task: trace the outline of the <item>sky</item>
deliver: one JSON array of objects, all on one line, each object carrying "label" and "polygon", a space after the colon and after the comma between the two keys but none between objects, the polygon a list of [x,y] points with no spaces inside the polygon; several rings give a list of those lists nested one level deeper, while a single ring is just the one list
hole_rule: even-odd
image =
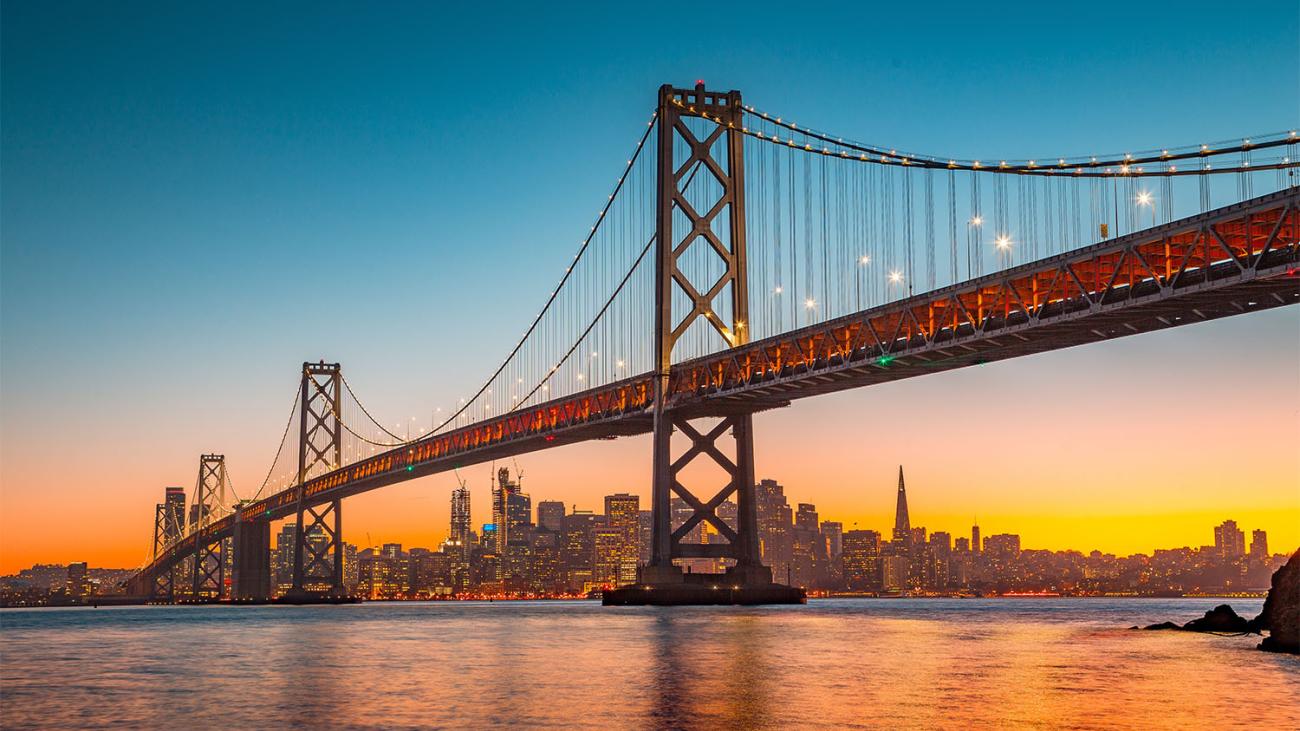
[{"label": "sky", "polygon": [[[1292,129],[1300,122],[1300,12],[1292,1],[1237,3],[1229,13],[1212,3],[962,4],[817,6],[591,5],[278,4],[4,3],[0,37],[0,574],[45,561],[137,566],[150,548],[153,508],[166,485],[193,486],[199,453],[225,453],[235,488],[260,484],[276,446],[304,359],[338,361],[371,410],[396,423],[455,402],[496,366],[547,296],[642,129],[661,83],[742,89],[747,102],[828,129],[909,149],[988,159],[1155,148]],[[1300,314],[1292,307],[812,399],[756,417],[757,472],[847,527],[890,528],[897,465],[907,470],[913,524],[963,535],[977,516],[984,533],[1019,532],[1025,547],[1129,552],[1212,543],[1212,527],[1225,519],[1268,531],[1274,551],[1300,546]],[[651,451],[646,437],[565,447],[520,459],[530,495],[600,511],[602,495],[625,490],[648,496]],[[451,475],[437,475],[350,499],[343,505],[347,541],[433,546],[446,532]],[[479,522],[488,520],[488,466],[466,469]]]}]

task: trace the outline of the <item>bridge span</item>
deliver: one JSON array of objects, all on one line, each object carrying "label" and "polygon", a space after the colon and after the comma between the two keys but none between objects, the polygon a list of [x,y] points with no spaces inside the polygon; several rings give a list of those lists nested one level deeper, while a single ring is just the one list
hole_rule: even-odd
[{"label": "bridge span", "polygon": [[[291,485],[218,515],[204,506],[188,531],[166,522],[160,504],[154,555],[130,583],[134,594],[176,597],[175,570],[188,562],[193,598],[223,596],[220,551],[233,544],[235,577],[228,595],[238,599],[269,598],[269,522],[290,517],[327,528],[333,559],[298,540],[294,588],[318,583],[340,592],[341,500],[353,495],[465,466],[579,442],[654,432],[655,557],[638,584],[672,589],[682,581],[671,560],[708,555],[735,560],[733,582],[758,587],[772,585],[752,538],[752,413],[788,405],[798,399],[1300,303],[1300,188],[1291,187],[1046,255],[906,296],[752,338],[745,243],[744,139],[766,134],[749,124],[738,95],[664,88],[655,119],[661,152],[657,161],[655,236],[632,265],[634,273],[649,249],[655,251],[655,367],[546,399],[527,397],[498,416],[484,416],[347,460],[340,448],[347,426],[340,417],[341,377],[337,364],[303,364],[297,479]],[[731,483],[716,495],[699,497],[676,478],[685,464],[698,457],[713,459],[731,475]],[[722,345],[675,361],[673,347],[697,319]],[[694,238],[715,250],[726,266],[695,287],[703,269],[682,264]],[[713,177],[718,201],[712,206],[691,205],[690,185],[698,169]],[[728,539],[725,545],[687,544],[681,538],[699,522],[707,522]],[[671,495],[684,498],[695,513],[684,525],[671,526],[666,505]],[[674,430],[690,436],[691,448],[673,460],[667,439]],[[738,525],[719,519],[715,509],[730,498],[740,505]],[[686,588],[683,601],[720,601]],[[884,164],[906,167],[909,159],[890,152]],[[822,150],[823,157],[847,159],[846,148]],[[730,455],[715,444],[726,435],[735,440]],[[956,274],[957,238],[954,225],[952,270]],[[697,419],[722,419],[717,424],[691,425]],[[708,122],[699,133],[684,122]],[[1034,174],[1032,161],[1019,174]]]}]

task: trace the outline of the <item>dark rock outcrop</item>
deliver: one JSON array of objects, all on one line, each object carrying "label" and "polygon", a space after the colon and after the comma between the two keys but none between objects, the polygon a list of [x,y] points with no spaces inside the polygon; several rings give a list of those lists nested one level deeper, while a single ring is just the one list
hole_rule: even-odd
[{"label": "dark rock outcrop", "polygon": [[1181,626],[1169,621],[1150,625],[1144,628],[1148,630],[1177,630],[1203,632],[1230,633],[1247,633],[1256,631],[1254,623],[1237,614],[1230,606],[1225,604],[1216,607],[1209,611],[1201,618],[1190,621]]},{"label": "dark rock outcrop", "polygon": [[1239,615],[1228,605],[1224,604],[1207,611],[1202,618],[1190,621],[1183,626],[1184,630],[1203,632],[1239,633],[1246,633],[1256,631],[1250,621]]},{"label": "dark rock outcrop", "polygon": [[1300,548],[1290,558],[1284,566],[1274,573],[1262,613],[1251,623],[1258,629],[1267,629],[1269,633],[1258,647],[1262,650],[1300,654]]},{"label": "dark rock outcrop", "polygon": [[[1141,629],[1147,630],[1182,630],[1183,627],[1173,622],[1166,621],[1156,624],[1151,624]],[[1135,626],[1133,629],[1137,629]]]}]

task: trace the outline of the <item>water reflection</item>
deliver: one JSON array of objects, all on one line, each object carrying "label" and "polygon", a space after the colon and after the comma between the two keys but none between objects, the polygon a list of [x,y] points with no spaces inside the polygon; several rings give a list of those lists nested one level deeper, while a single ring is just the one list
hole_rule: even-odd
[{"label": "water reflection", "polygon": [[[1198,615],[1214,600],[894,601],[816,601],[804,607],[738,608],[602,608],[591,603],[401,604],[303,608],[190,607],[0,612],[0,728],[98,727],[108,725],[155,728],[282,727],[414,728],[503,726],[571,728],[1002,727],[1047,728],[1145,727],[1300,728],[1300,659],[1254,652],[1255,639],[1127,631],[1127,625]],[[1242,614],[1258,612],[1258,603],[1237,602]]]}]

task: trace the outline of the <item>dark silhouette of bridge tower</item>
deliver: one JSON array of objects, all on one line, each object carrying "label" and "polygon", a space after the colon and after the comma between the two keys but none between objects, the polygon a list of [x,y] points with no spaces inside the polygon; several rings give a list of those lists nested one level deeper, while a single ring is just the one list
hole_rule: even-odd
[{"label": "dark silhouette of bridge tower", "polygon": [[[308,477],[316,472],[324,472],[342,467],[342,424],[340,406],[343,385],[340,364],[315,363],[304,363],[301,378],[297,495],[297,531],[294,552],[293,582],[290,598],[302,598],[314,595],[343,596],[346,592],[343,582],[343,556],[341,499],[317,504],[309,503],[306,491]],[[324,536],[324,541],[315,540],[315,536]]]},{"label": "dark silhouette of bridge tower", "polygon": [[196,537],[193,561],[191,597],[196,601],[221,598],[224,589],[225,543],[223,538],[204,538],[204,530],[213,520],[216,510],[224,501],[227,487],[227,476],[224,455],[204,454],[200,458],[194,503],[191,507],[190,532]]},{"label": "dark silhouette of bridge tower", "polygon": [[[704,327],[730,349],[748,343],[749,306],[747,281],[743,110],[740,91],[712,92],[700,81],[692,90],[664,85],[659,89],[654,326],[655,357],[652,478],[652,547],[650,564],[641,568],[637,583],[605,595],[606,604],[681,604],[803,601],[803,590],[772,584],[771,568],[761,565],[754,489],[752,410],[697,416],[675,408],[669,397],[673,347],[693,326]],[[713,496],[700,497],[679,476],[698,458],[706,458],[728,475],[727,483]],[[684,573],[672,560],[685,558],[731,559],[735,562],[723,576]],[[718,257],[725,268],[715,281],[698,281],[700,269],[681,266],[684,258],[704,255]],[[727,543],[688,543],[683,540],[700,523],[710,524]],[[674,529],[672,503],[674,494],[689,506],[690,515]],[[737,508],[735,526],[718,516],[718,508],[734,495]],[[716,122],[700,137],[685,122],[690,117],[706,117]],[[687,437],[691,446],[674,458],[671,442],[675,430]],[[686,192],[694,184],[707,186],[704,198]],[[697,426],[700,417],[722,417],[715,425]],[[720,445],[729,435],[732,446],[730,457]],[[673,301],[686,302],[685,312],[676,312]],[[677,159],[677,149],[688,150],[684,160]]]}]

